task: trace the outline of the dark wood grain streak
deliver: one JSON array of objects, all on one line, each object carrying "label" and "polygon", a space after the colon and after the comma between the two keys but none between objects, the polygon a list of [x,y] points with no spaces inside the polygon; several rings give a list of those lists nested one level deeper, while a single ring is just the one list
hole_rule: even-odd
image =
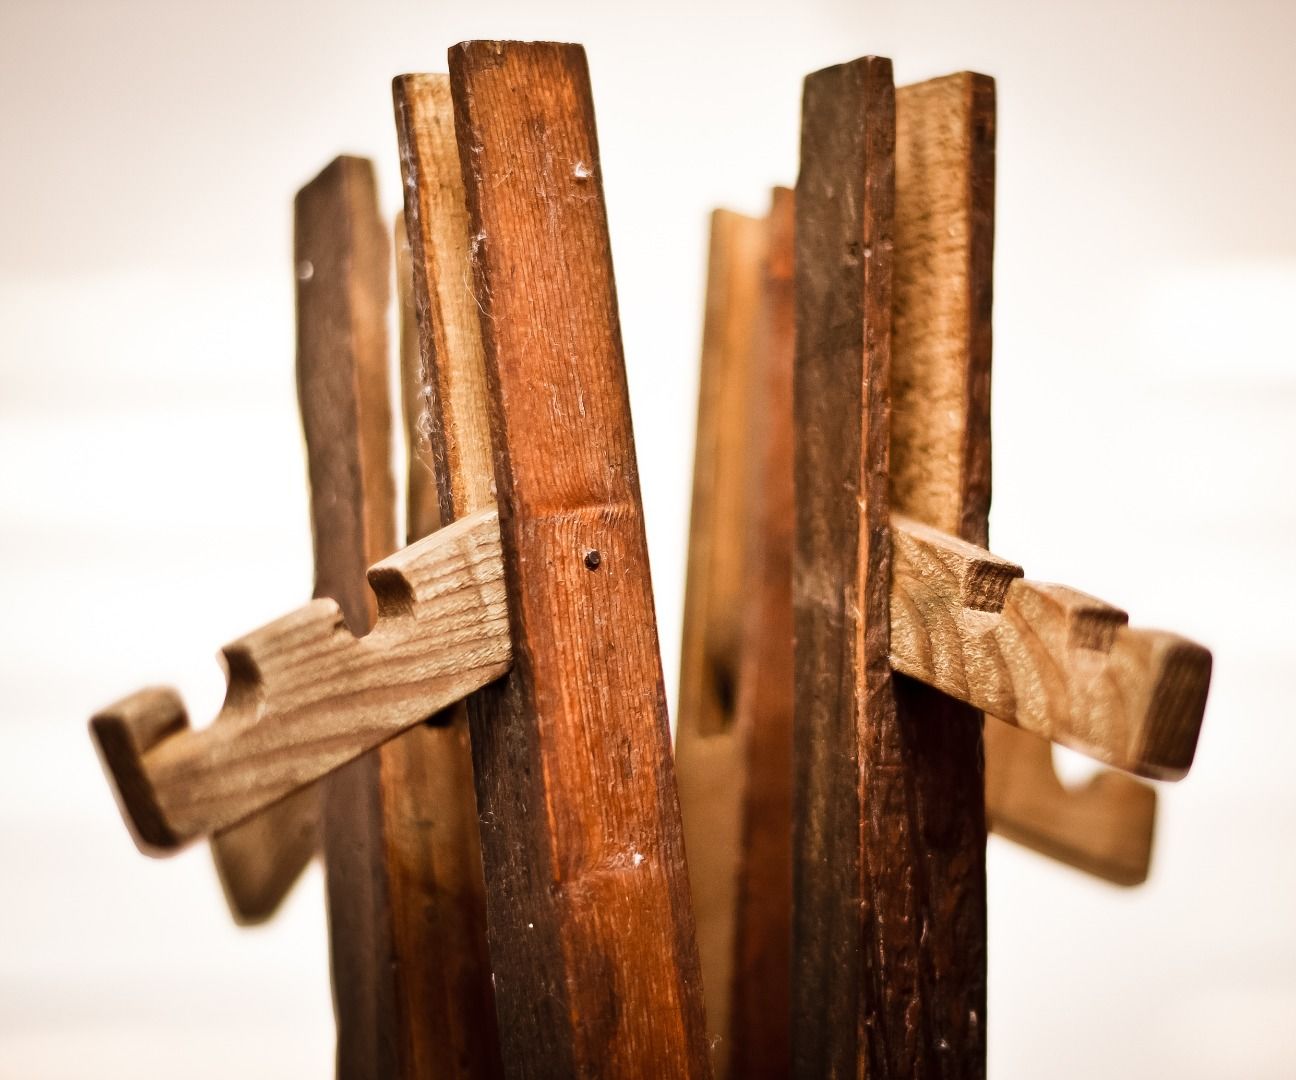
[{"label": "dark wood grain streak", "polygon": [[495,466],[516,665],[495,692],[476,697],[470,709],[488,891],[488,926],[506,1071],[515,1076],[675,1077],[709,1075],[696,944],[687,883],[590,89],[583,49],[571,45],[469,42],[450,50],[450,69],[491,401]]},{"label": "dark wood grain streak", "polygon": [[[372,166],[359,158],[339,158],[299,194],[295,206],[295,257],[297,266],[298,384],[312,492],[332,492],[334,497],[311,499],[317,595],[336,599],[352,633],[365,634],[375,618],[373,595],[366,585],[365,569],[395,549],[395,493],[391,472],[386,313],[389,297],[390,247],[380,218]],[[338,1028],[337,1075],[345,1080],[398,1076],[398,1034],[390,890],[385,868],[379,754],[373,753],[352,762],[322,782],[322,816],[335,1010]]]},{"label": "dark wood grain streak", "polygon": [[752,448],[747,469],[747,599],[744,605],[736,723],[744,767],[740,849],[737,871],[729,1063],[733,1077],[777,1079],[789,1075],[792,888],[792,735],[794,691],[792,592],[792,554],[795,513],[793,466],[792,377],[795,348],[794,257],[794,199],[792,190],[779,188],[773,194],[753,360],[745,413]]},{"label": "dark wood grain streak", "polygon": [[916,886],[915,810],[904,739],[896,723],[889,658],[889,389],[895,113],[891,63],[884,58],[868,57],[812,74],[805,81],[795,223],[796,349],[794,380],[796,519],[793,572],[795,661],[792,1048],[794,1076],[919,1076],[923,1057],[915,1020],[920,1010],[918,959],[922,913]]}]

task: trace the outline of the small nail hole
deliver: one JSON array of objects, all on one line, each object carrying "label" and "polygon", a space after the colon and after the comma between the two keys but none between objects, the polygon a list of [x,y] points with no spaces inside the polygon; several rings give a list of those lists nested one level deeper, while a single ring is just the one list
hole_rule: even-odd
[{"label": "small nail hole", "polygon": [[602,559],[599,550],[589,550],[584,557],[584,566],[591,571],[597,571],[601,565]]}]

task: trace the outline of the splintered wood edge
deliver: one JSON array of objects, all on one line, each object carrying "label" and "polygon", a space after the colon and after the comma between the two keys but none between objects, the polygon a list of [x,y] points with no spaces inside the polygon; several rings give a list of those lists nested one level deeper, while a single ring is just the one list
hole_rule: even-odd
[{"label": "splintered wood edge", "polygon": [[1154,779],[1179,780],[1191,765],[1200,729],[1211,670],[1211,654],[1201,646],[1169,632],[1128,628],[1125,612],[1069,588],[1024,580],[1020,567],[900,515],[893,517],[894,560],[891,609],[891,657],[895,669],[1040,737],[1064,744],[1114,767]]},{"label": "splintered wood edge", "polygon": [[223,648],[229,685],[225,704],[213,724],[197,730],[188,728],[180,700],[172,691],[149,689],[128,697],[93,717],[90,728],[116,787],[128,825],[148,853],[173,850],[197,836],[227,828],[318,779],[503,674],[512,663],[497,514],[493,509],[469,516],[378,563],[368,573],[380,616],[372,633],[356,639],[345,626],[334,601],[318,599]]}]

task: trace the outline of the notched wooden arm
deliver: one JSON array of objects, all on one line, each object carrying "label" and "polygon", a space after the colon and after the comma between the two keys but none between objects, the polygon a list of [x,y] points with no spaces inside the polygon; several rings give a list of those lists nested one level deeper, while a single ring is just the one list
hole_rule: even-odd
[{"label": "notched wooden arm", "polygon": [[[358,640],[346,629],[336,603],[317,599],[221,650],[229,681],[225,703],[213,724],[193,731],[180,698],[171,689],[147,688],[94,716],[90,727],[136,841],[144,851],[167,852],[200,835],[221,831],[298,790],[507,672],[512,660],[497,513],[494,509],[464,518],[370,568],[368,577],[379,604],[375,631]],[[1128,629],[1125,613],[1071,589],[1025,581],[1018,566],[917,522],[896,515],[892,520],[891,659],[893,668],[1017,726],[1128,771],[1159,779],[1179,779],[1192,764],[1212,663],[1206,649],[1169,633]]]},{"label": "notched wooden arm", "polygon": [[891,658],[894,669],[929,684],[996,717],[1116,767],[1151,778],[1174,781],[1186,774],[1194,755],[1210,680],[1211,656],[1205,648],[1168,632],[1128,628],[1126,613],[1068,587],[1024,581],[1020,567],[898,514],[892,520]]},{"label": "notched wooden arm", "polygon": [[122,812],[141,849],[161,854],[201,835],[218,832],[294,792],[502,675],[512,662],[497,513],[494,509],[464,518],[370,568],[367,576],[378,601],[378,622],[371,634],[357,640],[347,629],[333,600],[315,600],[222,649],[228,680],[226,700],[212,725],[191,730],[181,699],[170,689],[146,688],[101,712],[91,720],[91,732],[116,789]]}]

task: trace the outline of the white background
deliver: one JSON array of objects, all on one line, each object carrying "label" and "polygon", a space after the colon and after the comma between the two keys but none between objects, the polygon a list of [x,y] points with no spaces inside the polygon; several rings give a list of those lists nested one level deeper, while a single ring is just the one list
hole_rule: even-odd
[{"label": "white background", "polygon": [[1183,784],[1163,788],[1154,874],[1145,888],[1121,892],[992,839],[990,851],[990,1061],[992,1077],[1290,1077],[1296,1067],[1296,872],[1288,840],[1296,818],[1290,670],[1296,660],[1293,466],[1296,462],[1296,64],[1296,5],[1252,3],[945,3],[656,4],[654,16],[611,15],[608,3],[388,3],[3,0],[0,10],[0,945],[0,1077],[327,1077],[332,1041],[321,880],[315,868],[267,929],[233,929],[202,846],[164,863],[137,856],[119,820],[83,727],[93,709],[149,681],[177,684],[203,723],[223,696],[214,647],[304,600],[311,581],[303,457],[294,402],[291,194],[340,150],[376,158],[388,212],[400,198],[388,81],[400,71],[444,69],[445,47],[466,36],[583,40],[592,68],[661,629],[671,687],[678,648],[708,208],[720,204],[760,213],[770,183],[794,181],[800,80],[807,71],[870,51],[892,56],[901,83],[969,67],[997,76],[999,100],[994,545],[1038,577],[1065,580],[1211,645],[1217,669],[1196,769]]}]

